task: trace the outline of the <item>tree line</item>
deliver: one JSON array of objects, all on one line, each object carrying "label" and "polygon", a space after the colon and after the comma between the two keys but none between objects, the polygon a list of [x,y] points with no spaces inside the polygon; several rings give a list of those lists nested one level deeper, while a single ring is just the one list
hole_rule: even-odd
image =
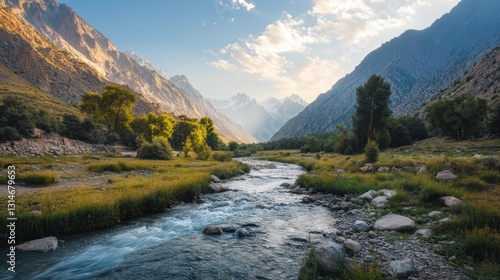
[{"label": "tree line", "polygon": [[147,114],[139,116],[133,115],[133,108],[137,100],[136,96],[127,88],[117,85],[107,85],[101,93],[89,92],[83,95],[79,107],[80,111],[85,115],[83,119],[79,116],[66,114],[59,118],[51,115],[43,109],[38,110],[11,96],[5,97],[0,108],[0,141],[17,140],[31,136],[34,128],[39,128],[47,132],[54,132],[68,138],[80,140],[95,144],[114,144],[119,141],[127,146],[138,148],[138,157],[156,159],[171,159],[173,149],[181,151],[187,156],[193,156],[199,159],[208,159],[212,155],[212,151],[227,148],[219,136],[211,119],[206,117],[200,119],[192,118],[183,115],[179,116],[164,112]]}]

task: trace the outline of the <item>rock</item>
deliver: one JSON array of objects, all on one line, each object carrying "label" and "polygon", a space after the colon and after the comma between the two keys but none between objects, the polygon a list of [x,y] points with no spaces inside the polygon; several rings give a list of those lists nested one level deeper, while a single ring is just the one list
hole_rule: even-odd
[{"label": "rock", "polygon": [[370,227],[369,226],[365,221],[357,220],[354,225],[353,228],[355,231],[362,232],[368,232]]},{"label": "rock", "polygon": [[388,205],[389,201],[388,201],[387,197],[383,196],[378,196],[372,200],[370,204],[375,207],[380,208],[384,208]]},{"label": "rock", "polygon": [[313,247],[313,255],[320,269],[328,273],[332,273],[341,271],[343,267],[345,260],[345,253],[342,245],[336,243],[332,241],[325,241],[317,244]]},{"label": "rock", "polygon": [[438,223],[442,224],[451,222],[451,218],[446,218],[439,220]]},{"label": "rock", "polygon": [[242,175],[246,174],[245,171],[241,170],[238,170],[238,175]]},{"label": "rock", "polygon": [[29,213],[36,216],[42,215],[42,212],[40,211],[34,210],[36,211],[30,211]]},{"label": "rock", "polygon": [[357,242],[353,240],[349,239],[348,239],[344,241],[343,245],[346,251],[350,255],[354,255],[358,254],[361,250],[362,249],[361,245]]},{"label": "rock", "polygon": [[441,211],[433,211],[429,213],[428,216],[432,218],[435,217],[439,216],[443,214]]},{"label": "rock", "polygon": [[221,181],[217,176],[213,175],[210,176],[212,182],[215,183],[220,183]]},{"label": "rock", "polygon": [[364,200],[369,200],[371,201],[377,194],[377,192],[375,190],[371,190],[359,196],[359,198],[363,199]]},{"label": "rock", "polygon": [[390,171],[390,168],[388,167],[381,167],[376,171],[381,172],[382,172],[386,173]]},{"label": "rock", "polygon": [[404,231],[411,230],[415,229],[416,225],[415,221],[411,219],[404,216],[393,214],[389,214],[385,216],[376,221],[374,227],[376,230],[389,231]]},{"label": "rock", "polygon": [[369,231],[368,233],[368,237],[373,239],[374,238],[378,237],[377,236],[376,232],[372,231]]},{"label": "rock", "polygon": [[34,138],[42,138],[42,136],[44,132],[43,130],[36,128],[34,128],[32,132],[32,133],[31,137]]},{"label": "rock", "polygon": [[396,195],[396,191],[395,190],[391,190],[383,189],[381,190],[377,193],[381,193],[388,198],[390,198],[395,195]]},{"label": "rock", "polygon": [[417,171],[416,174],[424,174],[429,173],[429,172],[426,166],[424,164],[423,166],[417,167]]},{"label": "rock", "polygon": [[300,194],[304,194],[306,192],[305,189],[302,188],[298,186],[293,189],[289,191],[291,192],[289,193]]},{"label": "rock", "polygon": [[248,234],[247,230],[246,230],[242,228],[243,229],[239,229],[236,231],[236,235],[241,238],[247,236]]},{"label": "rock", "polygon": [[437,180],[456,180],[458,177],[449,170],[444,170],[446,171],[442,171],[437,174],[436,177]]},{"label": "rock", "polygon": [[415,235],[418,237],[427,238],[431,237],[432,233],[433,232],[429,229],[421,229],[417,231],[416,231]]},{"label": "rock", "polygon": [[306,197],[308,196],[302,198],[302,203],[307,204],[312,203],[310,202],[314,202],[309,198],[311,197]]},{"label": "rock", "polygon": [[92,156],[91,159],[94,160],[98,161],[102,159],[98,156]]},{"label": "rock", "polygon": [[345,173],[345,170],[343,169],[336,169],[336,171],[335,172],[339,174],[341,174]]},{"label": "rock", "polygon": [[29,241],[20,245],[16,246],[16,249],[20,251],[33,252],[42,252],[44,253],[49,251],[56,250],[58,247],[58,241],[56,237],[50,236],[52,237],[48,237],[40,239]]},{"label": "rock", "polygon": [[228,191],[228,189],[222,185],[217,183],[212,183],[211,182],[210,187],[214,193],[215,192],[218,193]]},{"label": "rock", "polygon": [[444,204],[444,205],[448,207],[452,207],[457,206],[463,203],[463,201],[459,199],[452,196],[444,196],[446,197],[441,197],[440,199]]},{"label": "rock", "polygon": [[223,234],[223,229],[219,227],[213,226],[207,226],[203,231],[204,234],[209,235],[219,235]]},{"label": "rock", "polygon": [[482,159],[482,155],[478,154],[476,154],[471,157],[474,159]]},{"label": "rock", "polygon": [[374,168],[372,164],[368,163],[366,164],[361,168],[360,169],[361,171],[366,173],[367,172],[373,172],[374,170]]},{"label": "rock", "polygon": [[399,278],[407,278],[412,275],[415,271],[415,268],[414,263],[412,259],[406,258],[408,259],[401,260],[397,260],[390,263],[391,270],[391,274],[396,277]]},{"label": "rock", "polygon": [[279,186],[281,187],[286,188],[291,188],[292,185],[289,183],[285,183],[287,182],[283,183]]}]

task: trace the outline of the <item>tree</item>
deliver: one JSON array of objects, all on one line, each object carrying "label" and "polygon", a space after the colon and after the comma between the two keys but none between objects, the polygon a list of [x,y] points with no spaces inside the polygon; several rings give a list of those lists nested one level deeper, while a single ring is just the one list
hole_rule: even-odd
[{"label": "tree", "polygon": [[396,118],[396,121],[401,124],[405,127],[412,141],[418,141],[423,140],[429,138],[429,134],[426,127],[425,122],[421,119],[417,117],[413,116],[400,116]]},{"label": "tree", "polygon": [[426,118],[435,135],[443,135],[454,138],[458,141],[464,140],[473,137],[477,139],[482,133],[488,110],[487,101],[481,98],[478,98],[468,94],[464,94],[451,99],[439,100],[434,102],[426,108]]},{"label": "tree", "polygon": [[137,100],[136,96],[131,91],[124,87],[117,85],[107,85],[104,89],[101,95],[94,92],[86,93],[82,98],[80,106],[80,109],[95,121],[101,123],[105,124],[108,130],[108,134],[115,132],[123,134],[129,129],[129,125],[133,118],[133,114],[132,109]]},{"label": "tree", "polygon": [[489,132],[497,137],[500,137],[500,104],[498,105],[497,105],[493,111],[491,119],[490,119],[488,124],[489,128]]},{"label": "tree", "polygon": [[170,140],[174,131],[174,127],[176,122],[174,117],[169,114],[163,113],[158,114],[152,113],[135,118],[131,123],[131,127],[136,135],[136,137],[140,137],[149,142],[152,142],[153,137],[164,137]]},{"label": "tree", "polygon": [[213,122],[210,118],[206,117],[205,117],[200,120],[200,124],[206,128],[207,134],[206,141],[209,147],[213,150],[218,150],[220,146],[224,145],[223,144],[215,128],[215,126]]},{"label": "tree", "polygon": [[137,156],[138,158],[145,159],[172,160],[172,150],[170,145],[168,141],[165,137],[155,137],[152,139],[152,143],[146,143],[141,146],[138,151]]},{"label": "tree", "polygon": [[334,152],[346,155],[350,146],[352,151],[352,139],[344,125],[337,125],[337,130],[339,133],[334,136],[335,145],[334,148]]},{"label": "tree", "polygon": [[368,140],[368,142],[364,149],[365,153],[365,161],[368,163],[374,163],[378,160],[379,150],[378,144],[374,141],[372,140]]},{"label": "tree", "polygon": [[[13,134],[14,138],[19,138],[18,135],[22,137],[27,137],[31,136],[35,127],[35,123],[32,112],[34,111],[26,102],[21,99],[17,98],[13,96],[7,96],[3,98],[3,103],[0,107],[0,127],[9,127],[16,130],[19,133]],[[4,140],[18,140],[16,139],[7,139],[10,137],[6,135]]]},{"label": "tree", "polygon": [[404,126],[396,120],[395,119],[389,130],[391,139],[390,147],[398,147],[408,145],[412,144],[412,140],[405,126]]},{"label": "tree", "polygon": [[386,124],[387,118],[391,116],[391,112],[389,108],[390,98],[391,93],[390,84],[385,82],[381,76],[376,75],[372,75],[365,84],[357,88],[356,92],[357,98],[356,96],[357,101],[355,109],[355,113],[352,119],[353,123],[353,129],[358,151],[370,140],[375,141],[377,131],[383,132],[387,125]]}]

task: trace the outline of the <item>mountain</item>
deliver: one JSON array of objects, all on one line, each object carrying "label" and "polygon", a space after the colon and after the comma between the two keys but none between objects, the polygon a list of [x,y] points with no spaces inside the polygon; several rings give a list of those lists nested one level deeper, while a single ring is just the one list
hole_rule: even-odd
[{"label": "mountain", "polygon": [[[92,27],[74,12],[71,8],[64,4],[58,4],[56,0],[0,0],[0,4],[3,4],[13,12],[23,18],[41,34],[77,60],[88,65],[104,79],[118,84],[125,85],[140,93],[150,102],[159,104],[160,108],[164,111],[200,118],[207,115],[203,107],[187,93],[177,87],[166,78],[147,65],[136,56],[120,52],[115,45],[101,33]],[[220,133],[223,138],[244,142],[251,141],[252,137],[248,135],[238,137],[231,132],[231,128],[225,127],[225,120],[213,119],[214,123],[224,131]]]},{"label": "mountain", "polygon": [[211,102],[204,98],[202,94],[192,86],[186,76],[182,75],[176,75],[169,80],[178,87],[183,90],[191,96],[195,100],[199,103],[205,115],[209,117],[213,120],[218,120],[215,124],[217,130],[220,135],[227,140],[238,140],[238,142],[251,143],[259,142],[248,133],[239,125],[235,122],[230,119],[220,111],[213,106]]},{"label": "mountain", "polygon": [[[493,108],[500,103],[500,47],[496,47],[481,58],[470,71],[465,74],[460,80],[456,80],[454,84],[437,96],[436,99],[446,99],[455,97],[460,95],[469,94],[486,99],[491,108]],[[423,106],[418,112],[422,117],[424,110],[427,106]]]},{"label": "mountain", "polygon": [[243,93],[239,93],[228,99],[222,100],[209,100],[212,104],[226,115],[244,128],[248,132],[259,140],[264,142],[269,140],[276,131],[291,118],[295,116],[304,109],[306,103],[298,95],[293,95],[282,100],[274,98],[270,98],[260,103]]},{"label": "mountain", "polygon": [[292,118],[296,116],[305,109],[308,103],[301,99],[301,97],[295,94],[292,95],[281,100],[274,98],[269,98],[259,103],[259,105],[263,106],[273,117],[282,121],[285,123]]},{"label": "mountain", "polygon": [[391,99],[391,108],[396,115],[411,113],[427,103],[464,74],[482,55],[500,44],[500,0],[463,0],[448,13],[436,21],[428,28],[421,31],[409,30],[372,52],[350,73],[336,83],[331,90],[321,95],[300,114],[288,122],[273,136],[272,140],[321,132],[333,132],[336,125],[340,123],[350,127],[356,98],[356,88],[365,83],[372,74],[382,75],[391,85],[392,94]]}]

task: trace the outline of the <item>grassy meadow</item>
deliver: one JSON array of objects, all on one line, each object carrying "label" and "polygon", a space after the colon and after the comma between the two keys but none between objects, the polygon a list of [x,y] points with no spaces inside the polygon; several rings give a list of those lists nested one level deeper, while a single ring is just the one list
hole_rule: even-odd
[{"label": "grassy meadow", "polygon": [[[422,215],[435,210],[442,211],[452,216],[451,222],[432,227],[434,235],[428,242],[437,243],[444,240],[456,241],[439,252],[447,258],[454,256],[453,264],[463,268],[464,264],[474,267],[475,271],[469,272],[471,276],[483,279],[498,279],[500,272],[500,140],[465,141],[459,142],[433,138],[423,141],[414,145],[382,152],[374,165],[375,172],[362,173],[359,169],[365,165],[365,155],[346,156],[335,154],[302,154],[297,151],[284,151],[260,152],[259,156],[264,159],[299,164],[309,171],[298,178],[297,184],[316,192],[331,193],[338,195],[351,194],[359,195],[369,190],[392,189],[397,191],[397,195],[389,199],[391,206],[383,211],[405,215],[407,207],[413,207],[415,212]],[[454,196],[465,201],[460,207],[445,208],[439,198],[444,196]],[[454,181],[439,181],[435,179],[436,173],[445,170],[451,170],[459,178]],[[383,173],[375,171],[380,167],[395,167],[402,170]],[[419,166],[426,166],[428,173],[415,174]],[[417,224],[424,225],[427,221],[416,219]],[[481,154],[481,158],[472,158],[477,154]]]},{"label": "grassy meadow", "polygon": [[[101,159],[97,160],[91,155],[77,155],[71,156],[28,158],[0,157],[0,165],[5,172],[0,177],[0,183],[5,184],[8,165],[16,165],[16,215],[17,219],[16,238],[20,241],[52,235],[56,236],[111,227],[125,220],[149,214],[162,212],[181,201],[189,202],[201,194],[209,192],[210,176],[212,174],[222,179],[237,175],[240,170],[249,171],[249,167],[238,162],[232,161],[221,162],[217,161],[202,161],[180,157],[170,161],[145,160],[98,155]],[[0,211],[1,227],[6,228],[7,211]],[[0,207],[7,210],[7,194],[0,197]]]}]

